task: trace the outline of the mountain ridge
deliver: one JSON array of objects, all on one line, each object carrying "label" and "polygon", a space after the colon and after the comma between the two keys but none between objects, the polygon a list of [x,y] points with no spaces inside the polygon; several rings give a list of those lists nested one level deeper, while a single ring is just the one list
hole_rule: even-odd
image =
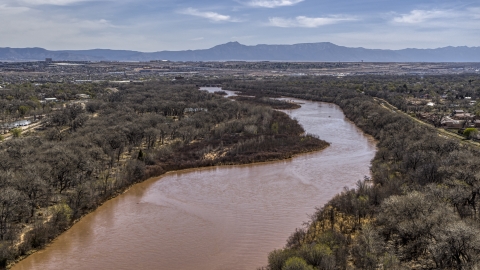
[{"label": "mountain ridge", "polygon": [[460,46],[456,47],[450,46],[433,49],[425,49],[409,48],[398,50],[376,49],[368,49],[361,47],[352,47],[340,46],[329,42],[307,43],[302,43],[290,45],[270,45],[266,44],[246,45],[234,41],[214,46],[208,49],[173,51],[144,52],[128,50],[96,49],[82,50],[47,50],[39,47],[27,48],[0,48],[0,61],[42,61],[46,58],[51,58],[55,61],[144,61],[159,60],[182,61],[284,61],[321,62],[358,62],[362,61],[369,62],[480,62],[480,47],[474,47]]}]

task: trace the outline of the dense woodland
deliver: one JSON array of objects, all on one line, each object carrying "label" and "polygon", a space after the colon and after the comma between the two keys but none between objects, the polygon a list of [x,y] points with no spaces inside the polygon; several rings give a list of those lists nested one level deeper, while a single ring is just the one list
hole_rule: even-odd
[{"label": "dense woodland", "polygon": [[[45,129],[0,143],[0,260],[4,265],[15,257],[42,246],[80,217],[133,183],[169,170],[218,164],[233,164],[285,158],[297,153],[325,147],[325,143],[315,138],[302,136],[303,130],[296,122],[276,111],[253,105],[286,106],[267,98],[284,96],[335,103],[339,105],[350,120],[377,140],[378,151],[372,163],[372,178],[358,181],[357,188],[344,190],[325,205],[320,206],[309,221],[290,236],[284,248],[270,252],[268,268],[272,270],[303,269],[475,269],[480,267],[479,201],[480,197],[480,149],[458,140],[444,138],[433,128],[417,123],[407,116],[382,107],[373,97],[383,98],[406,112],[418,110],[407,103],[409,98],[445,99],[449,102],[434,108],[447,113],[458,104],[475,113],[476,107],[463,102],[465,97],[480,98],[480,78],[476,75],[447,76],[383,76],[278,78],[274,80],[224,80],[225,89],[242,91],[247,96],[256,96],[233,101],[197,90],[192,84],[203,85],[203,81],[185,81],[176,83],[154,82],[143,85],[125,85],[112,92],[107,84],[33,86],[28,84],[12,86],[10,90],[1,93],[0,107],[3,117],[13,119],[22,118],[20,106],[28,106],[25,116],[45,113]],[[71,101],[77,93],[86,93],[94,98],[84,105],[66,102],[66,106],[36,107],[28,102],[49,95]]]},{"label": "dense woodland", "polygon": [[[44,113],[41,127],[29,134],[20,134],[0,143],[0,269],[19,256],[28,254],[30,250],[42,247],[83,215],[93,210],[106,200],[120,193],[133,184],[153,176],[157,176],[169,170],[226,164],[239,164],[288,158],[299,153],[317,150],[329,145],[325,142],[306,134],[300,125],[285,114],[264,106],[258,106],[225,98],[219,95],[197,90],[197,86],[187,84],[177,85],[171,82],[152,81],[141,85],[128,84],[119,86],[113,91],[108,91],[109,85],[74,85],[35,87],[26,84],[12,87],[3,95],[0,103],[3,115],[7,118],[22,117],[17,115],[18,111],[7,109],[13,106],[30,106],[28,112]],[[45,111],[34,101],[46,94],[59,97],[63,94],[66,101]],[[89,93],[93,99],[83,103],[67,101],[77,93]]]},{"label": "dense woodland", "polygon": [[[359,181],[356,189],[346,189],[325,205],[319,207],[304,227],[298,229],[289,237],[285,248],[269,253],[269,270],[305,269],[477,269],[480,265],[480,232],[479,228],[480,176],[480,149],[457,140],[441,137],[434,128],[419,124],[408,117],[380,106],[371,96],[382,96],[392,100],[396,97],[401,101],[398,89],[407,89],[409,84],[427,81],[440,87],[457,85],[456,92],[479,96],[478,77],[447,77],[427,78],[413,77],[373,78],[357,77],[349,79],[321,78],[287,79],[280,81],[246,82],[225,82],[226,89],[243,91],[245,95],[268,96],[286,96],[334,103],[340,105],[348,118],[364,131],[374,137],[378,143],[378,151],[371,166],[372,178]],[[368,81],[360,86],[356,81]],[[391,90],[384,87],[391,84]]]}]

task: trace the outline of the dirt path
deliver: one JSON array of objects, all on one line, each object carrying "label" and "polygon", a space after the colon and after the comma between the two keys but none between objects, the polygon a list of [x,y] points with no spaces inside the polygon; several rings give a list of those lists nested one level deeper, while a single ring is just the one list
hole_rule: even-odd
[{"label": "dirt path", "polygon": [[420,120],[420,119],[413,117],[410,115],[400,110],[385,100],[383,99],[374,97],[373,99],[379,103],[383,108],[393,111],[393,112],[402,114],[417,122],[423,125],[436,129],[438,133],[438,135],[444,138],[449,138],[453,139],[460,140],[460,143],[466,144],[478,147],[480,147],[480,143],[475,142],[470,140],[466,140],[463,136],[450,132],[442,128],[437,128],[433,125]]},{"label": "dirt path", "polygon": [[[19,127],[18,128],[22,129],[22,133],[26,131],[35,131],[33,130],[41,125],[41,121],[37,122],[27,126],[23,126]],[[3,142],[4,141],[11,139],[13,137],[11,133],[7,133],[2,135],[4,138]]]}]

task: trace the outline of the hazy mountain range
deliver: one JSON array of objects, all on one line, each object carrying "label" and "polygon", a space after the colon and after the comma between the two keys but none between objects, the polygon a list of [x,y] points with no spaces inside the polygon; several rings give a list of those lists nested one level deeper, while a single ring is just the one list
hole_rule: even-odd
[{"label": "hazy mountain range", "polygon": [[480,62],[480,47],[446,47],[434,49],[414,49],[390,50],[355,48],[340,46],[328,42],[314,43],[308,43],[289,45],[259,45],[251,46],[243,45],[237,42],[229,42],[209,49],[178,51],[143,52],[124,50],[97,49],[89,50],[72,50],[52,51],[40,48],[0,48],[0,61],[42,61],[46,58],[51,58],[55,61],[141,61],[160,60],[183,61],[226,61],[230,60],[249,61],[294,61],[357,62],[361,61],[370,62]]}]

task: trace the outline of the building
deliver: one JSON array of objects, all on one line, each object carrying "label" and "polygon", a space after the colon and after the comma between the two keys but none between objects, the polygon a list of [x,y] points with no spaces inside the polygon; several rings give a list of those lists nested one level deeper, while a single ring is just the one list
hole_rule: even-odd
[{"label": "building", "polygon": [[58,99],[56,98],[45,98],[44,101],[48,103],[49,102],[58,102]]},{"label": "building", "polygon": [[90,95],[84,94],[77,94],[76,97],[82,99],[89,99],[92,97]]},{"label": "building", "polygon": [[472,120],[476,117],[472,114],[468,113],[457,113],[452,116],[453,119],[458,120]]},{"label": "building", "polygon": [[465,121],[463,120],[456,120],[449,117],[444,117],[441,122],[442,126],[445,128],[450,129],[448,128],[455,129],[459,129],[464,127]]}]

